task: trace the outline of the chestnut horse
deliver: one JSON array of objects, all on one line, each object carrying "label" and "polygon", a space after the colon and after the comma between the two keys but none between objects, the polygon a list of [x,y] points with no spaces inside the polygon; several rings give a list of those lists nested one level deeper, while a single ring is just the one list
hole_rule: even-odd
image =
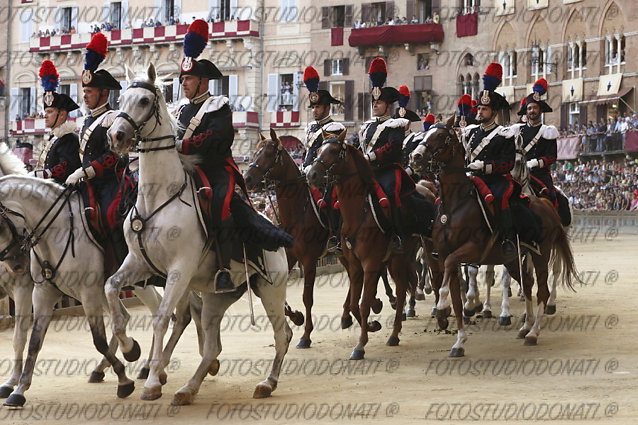
[{"label": "chestnut horse", "polygon": [[[467,175],[464,162],[465,152],[453,127],[454,119],[453,115],[445,125],[440,124],[432,127],[412,156],[413,161],[422,165],[429,162],[439,167],[440,195],[441,200],[434,224],[433,235],[434,250],[438,253],[437,272],[434,277],[440,280],[443,273],[437,312],[440,326],[446,322],[450,304],[447,295],[451,293],[458,329],[457,340],[450,352],[451,358],[464,356],[464,344],[467,338],[462,316],[463,312],[458,273],[459,263],[486,264],[504,264],[496,238],[485,223],[472,181]],[[522,267],[523,275],[522,280],[526,303],[526,320],[519,332],[519,337],[525,338],[525,345],[535,345],[540,332],[540,323],[549,295],[547,283],[549,263],[552,257],[559,256],[562,262],[566,285],[572,289],[572,279],[578,280],[572,252],[560,219],[553,206],[549,200],[530,196],[530,209],[540,217],[542,230],[539,255],[532,253],[531,257],[538,282],[536,314],[532,305],[532,288],[534,280],[531,271],[531,263]],[[520,282],[519,262],[515,260],[506,266],[511,276]]]},{"label": "chestnut horse", "polygon": [[371,307],[375,299],[379,277],[387,266],[396,286],[396,294],[397,302],[393,330],[386,344],[394,347],[399,344],[399,335],[402,325],[402,314],[407,291],[414,292],[417,280],[414,262],[417,240],[412,237],[404,239],[404,252],[399,254],[390,251],[390,235],[380,230],[376,223],[367,200],[373,188],[374,181],[372,170],[360,151],[354,146],[344,142],[346,129],[337,138],[325,137],[316,159],[308,173],[308,180],[311,185],[321,187],[330,181],[335,183],[339,207],[342,217],[341,240],[344,256],[342,261],[347,271],[350,280],[349,293],[349,308],[361,326],[360,340],[349,358],[355,360],[363,359],[365,352],[364,348],[368,340],[368,333],[380,330],[381,326],[378,321],[368,322]]}]

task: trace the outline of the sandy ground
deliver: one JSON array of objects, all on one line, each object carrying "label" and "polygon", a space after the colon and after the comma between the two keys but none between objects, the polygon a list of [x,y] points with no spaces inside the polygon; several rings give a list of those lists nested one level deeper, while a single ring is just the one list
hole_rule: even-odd
[{"label": "sandy ground", "polygon": [[[142,402],[139,397],[143,382],[138,380],[135,392],[126,400],[117,400],[115,375],[109,370],[104,384],[87,384],[87,376],[99,357],[81,318],[59,318],[53,323],[44,344],[25,408],[18,411],[0,407],[0,424],[67,423],[245,423],[451,423],[472,422],[499,423],[549,421],[553,423],[635,423],[638,413],[638,370],[636,365],[638,304],[632,295],[638,274],[638,236],[621,235],[606,239],[604,233],[576,232],[573,247],[585,284],[577,286],[577,293],[559,289],[558,314],[545,320],[538,346],[528,347],[515,338],[519,324],[503,329],[496,324],[496,319],[477,320],[470,328],[465,358],[450,360],[447,356],[456,336],[435,331],[435,321],[428,316],[433,296],[417,304],[418,317],[405,321],[399,348],[385,346],[393,313],[386,300],[380,319],[384,329],[370,337],[364,362],[347,361],[360,331],[357,325],[348,330],[339,330],[340,309],[348,286],[344,273],[320,278],[315,294],[315,327],[311,350],[293,348],[303,330],[296,327],[277,390],[270,399],[252,400],[253,386],[266,377],[273,354],[271,330],[266,328],[262,307],[257,306],[257,329],[249,326],[247,301],[243,299],[230,308],[222,333],[223,346],[220,375],[206,378],[194,405],[180,408],[168,406],[173,393],[189,379],[199,361],[194,327],[190,326],[176,350],[162,398],[154,402]],[[143,306],[132,308],[131,333],[147,351],[151,340],[150,319]],[[6,379],[12,357],[11,330],[0,331],[0,378]],[[296,280],[290,282],[288,298],[295,308],[301,308],[302,283]],[[518,318],[525,305],[512,297],[512,313]],[[494,314],[500,313],[500,291],[492,302]],[[130,364],[130,375],[135,376],[140,364]]]}]

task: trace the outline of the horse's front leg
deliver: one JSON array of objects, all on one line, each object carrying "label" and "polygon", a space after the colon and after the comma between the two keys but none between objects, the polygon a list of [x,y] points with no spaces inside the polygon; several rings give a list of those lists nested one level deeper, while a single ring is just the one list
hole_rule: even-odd
[{"label": "horse's front leg", "polygon": [[107,279],[104,288],[111,318],[113,335],[117,338],[122,352],[125,359],[130,362],[136,361],[140,357],[141,351],[139,344],[132,338],[127,336],[126,331],[126,326],[130,317],[119,297],[120,291],[122,287],[144,280],[151,276],[150,272],[146,271],[146,265],[138,262],[133,254],[129,253],[120,267],[112,276]]},{"label": "horse's front leg", "polygon": [[[12,374],[8,380],[0,386],[0,398],[7,398],[12,392],[15,385],[17,385],[19,379],[22,372],[24,350],[27,339],[28,329],[31,322],[32,312],[32,300],[33,284],[28,276],[29,282],[23,282],[27,284],[17,283],[13,290],[12,296],[15,304],[15,319],[13,339],[12,338],[14,353],[14,362]],[[19,277],[15,280],[25,281]]]},{"label": "horse's front leg", "polygon": [[479,267],[471,265],[467,265],[467,270],[468,280],[467,284],[468,288],[466,295],[467,300],[464,305],[464,315],[469,318],[482,309],[482,305],[479,300],[478,279],[477,280],[478,275]]},{"label": "horse's front leg", "polygon": [[501,312],[498,321],[499,325],[503,326],[507,326],[511,325],[511,319],[509,298],[511,295],[511,278],[508,269],[504,265],[501,280],[502,293],[502,297]]},{"label": "horse's front leg", "polygon": [[26,401],[24,394],[30,387],[37,357],[41,348],[52,317],[53,309],[56,302],[61,299],[62,293],[51,285],[46,283],[35,287],[33,293],[34,320],[29,344],[27,358],[17,386],[5,401],[3,405],[11,407],[23,407]]},{"label": "horse's front leg", "polygon": [[150,372],[148,378],[145,383],[141,398],[143,400],[154,400],[162,396],[161,387],[166,381],[166,374],[164,371],[164,363],[162,354],[163,348],[164,337],[166,333],[171,315],[180,300],[185,295],[194,272],[197,269],[195,264],[180,264],[177,266],[173,266],[168,270],[164,295],[157,311],[153,319],[153,353]]},{"label": "horse's front leg", "polygon": [[305,308],[305,325],[304,332],[295,348],[301,349],[310,348],[311,344],[310,335],[314,328],[312,317],[312,310],[314,299],[314,287],[316,275],[316,271],[317,257],[308,255],[303,260],[304,279],[303,300]]},{"label": "horse's front leg", "polygon": [[[157,310],[161,301],[161,295],[157,291],[154,286],[150,285],[144,287],[134,286],[134,292],[137,297],[149,310],[152,316]],[[150,370],[150,362],[152,355],[153,345],[151,342],[151,347],[149,351],[148,357],[138,374],[137,379],[146,379]]]},{"label": "horse's front leg", "polygon": [[483,308],[481,312],[483,318],[492,318],[491,303],[491,289],[495,282],[494,275],[495,277],[494,269],[494,265],[487,265],[485,273],[486,291],[486,295],[485,300],[483,304]]},{"label": "horse's front leg", "polygon": [[[376,288],[380,275],[379,264],[373,264],[371,265],[364,265],[363,278],[363,292],[361,295],[361,290],[351,292],[351,308],[360,325],[361,329],[359,340],[355,348],[351,353],[350,360],[360,360],[364,358],[365,350],[365,346],[368,341],[368,332],[375,332],[381,329],[381,324],[376,320],[370,323],[368,323],[371,308],[376,296]],[[361,299],[360,305],[356,305],[359,298]],[[400,313],[399,307],[396,313]]]}]

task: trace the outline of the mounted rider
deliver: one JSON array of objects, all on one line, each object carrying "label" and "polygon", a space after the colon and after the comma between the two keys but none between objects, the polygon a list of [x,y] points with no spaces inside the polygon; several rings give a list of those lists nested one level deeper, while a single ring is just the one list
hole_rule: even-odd
[{"label": "mounted rider", "polygon": [[[304,68],[303,79],[304,83],[309,92],[309,106],[312,110],[313,121],[309,122],[305,130],[305,144],[307,151],[303,166],[304,174],[309,170],[317,156],[317,152],[323,142],[323,133],[339,134],[346,128],[340,123],[336,122],[330,114],[331,105],[342,103],[334,98],[328,90],[319,89],[320,80],[317,71],[311,66]],[[335,205],[336,197],[334,190],[334,185],[327,185],[324,191],[321,204],[327,206],[330,230],[330,236],[327,247],[329,251],[341,254],[340,243],[341,215]]]},{"label": "mounted rider", "polygon": [[[236,232],[243,241],[256,243],[260,248],[270,250],[292,246],[292,238],[286,233],[278,229],[258,213],[250,206],[243,177],[233,159],[231,149],[234,138],[234,129],[232,123],[232,114],[227,96],[214,96],[208,93],[209,80],[220,79],[224,76],[213,63],[205,59],[196,60],[207,45],[209,26],[205,21],[198,19],[191,24],[184,39],[184,56],[180,68],[180,82],[188,102],[180,107],[175,113],[178,121],[177,148],[182,154],[196,156],[199,167],[210,184],[212,219],[209,230],[215,236],[213,245],[218,259],[218,269],[215,276],[215,292],[226,292],[234,290],[229,271],[232,252],[232,241]],[[239,186],[241,195],[236,192],[235,186]]]},{"label": "mounted rider", "polygon": [[420,122],[421,120],[419,116],[413,111],[406,108],[410,98],[409,88],[405,85],[401,85],[398,90],[399,94],[398,106],[399,105],[393,116],[393,119],[397,119],[402,118],[408,121],[405,126],[405,137],[402,143],[402,147],[401,164],[407,173],[413,180],[417,181],[421,178],[409,166],[409,157],[411,153],[418,145],[422,141],[425,134],[424,132],[413,132],[410,128],[412,122]]},{"label": "mounted rider", "polygon": [[128,249],[124,237],[122,223],[122,215],[118,214],[120,181],[120,173],[126,164],[121,164],[118,171],[119,155],[110,150],[107,132],[115,117],[116,113],[108,102],[109,95],[112,90],[121,90],[120,83],[106,70],[97,68],[105,60],[108,49],[108,41],[102,33],[95,33],[86,47],[84,67],[82,75],[83,99],[89,112],[84,122],[80,135],[80,153],[83,163],[66,180],[66,185],[75,185],[81,180],[86,181],[89,197],[94,197],[100,208],[101,220],[114,253],[116,263],[121,264],[128,253]]},{"label": "mounted rider", "polygon": [[493,202],[497,229],[502,241],[502,253],[506,262],[513,260],[517,254],[515,243],[515,233],[509,201],[514,189],[514,184],[509,172],[514,168],[515,156],[515,148],[514,135],[505,127],[498,125],[495,121],[499,111],[509,109],[509,103],[499,94],[495,90],[501,82],[502,74],[502,66],[497,63],[490,63],[487,68],[483,77],[484,90],[480,93],[477,109],[477,120],[479,124],[469,125],[462,129],[463,140],[467,141],[465,146],[467,167],[471,170],[472,174],[486,184],[494,198]]},{"label": "mounted rider", "polygon": [[527,122],[523,124],[516,124],[512,127],[520,134],[521,146],[527,166],[530,170],[530,184],[535,193],[548,198],[557,207],[557,198],[551,175],[550,167],[557,160],[557,142],[558,132],[555,126],[542,124],[542,114],[546,112],[553,112],[552,108],[541,98],[547,91],[547,81],[543,77],[534,83],[532,92],[522,101],[518,116],[526,116]]},{"label": "mounted rider", "polygon": [[[383,87],[387,78],[387,70],[385,60],[376,57],[371,63],[368,72],[372,89],[372,101],[374,118],[364,123],[359,132],[360,148],[373,169],[374,176],[390,201],[393,227],[393,234],[391,238],[392,248],[398,250],[402,248],[402,238],[412,233],[427,234],[433,210],[432,204],[416,191],[414,182],[405,172],[401,166],[403,142],[405,135],[405,129],[409,122],[406,118],[391,118],[390,113],[393,103],[399,100],[400,95],[399,91],[392,87]],[[399,208],[402,204],[402,200],[405,207],[404,211],[408,214],[408,223],[404,223]]]},{"label": "mounted rider", "polygon": [[46,142],[40,155],[36,169],[28,174],[40,178],[51,179],[60,184],[64,183],[67,177],[81,164],[78,152],[79,146],[78,137],[75,132],[77,128],[74,121],[67,121],[69,112],[80,108],[70,97],[64,94],[56,93],[59,82],[59,75],[53,63],[49,60],[43,61],[39,70],[39,75],[44,92],[43,101],[46,127],[51,129]]}]

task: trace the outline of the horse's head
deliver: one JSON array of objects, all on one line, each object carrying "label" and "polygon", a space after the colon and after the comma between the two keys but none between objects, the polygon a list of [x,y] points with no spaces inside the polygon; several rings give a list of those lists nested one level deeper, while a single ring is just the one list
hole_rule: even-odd
[{"label": "horse's head", "polygon": [[24,219],[21,214],[8,209],[0,204],[0,261],[11,274],[22,274],[29,269],[29,256],[27,252],[23,250],[25,229]]},{"label": "horse's head", "polygon": [[159,88],[155,86],[156,72],[153,64],[149,64],[146,77],[135,78],[119,98],[120,109],[107,133],[113,150],[119,153],[127,153],[131,147],[133,140],[142,141],[150,135],[161,122],[159,117],[160,111],[160,104],[163,100]]},{"label": "horse's head", "polygon": [[421,172],[425,170],[433,171],[432,170],[434,164],[450,164],[460,150],[460,146],[456,132],[453,126],[456,117],[453,114],[448,120],[445,125],[439,123],[432,126],[430,128],[415,150],[410,155],[410,167],[417,172]]},{"label": "horse's head", "polygon": [[340,134],[327,133],[322,129],[323,142],[317,153],[317,156],[307,174],[308,183],[312,186],[319,188],[323,188],[328,184],[337,180],[340,175],[344,173],[345,165],[345,159],[347,146],[344,140],[348,129],[344,129]]},{"label": "horse's head", "polygon": [[271,139],[267,139],[260,133],[260,141],[257,146],[257,150],[252,161],[249,165],[249,169],[245,172],[244,177],[248,190],[262,190],[268,180],[278,181],[282,178],[283,165],[282,156],[285,152],[284,148],[276,134],[273,128],[270,132]]}]

